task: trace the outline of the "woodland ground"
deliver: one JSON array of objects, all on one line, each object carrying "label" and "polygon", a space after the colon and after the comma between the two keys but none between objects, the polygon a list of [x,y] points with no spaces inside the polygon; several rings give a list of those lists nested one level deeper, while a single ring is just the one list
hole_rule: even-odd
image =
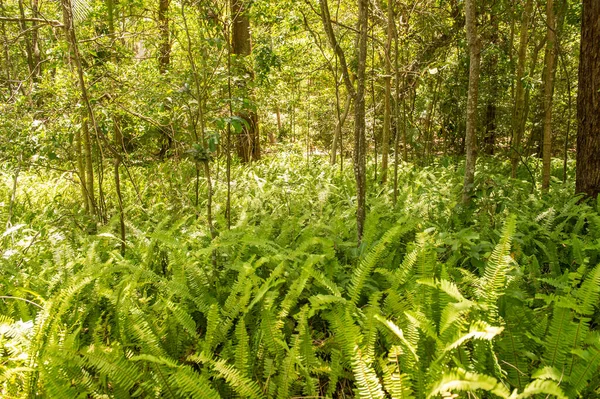
[{"label": "woodland ground", "polygon": [[[468,397],[600,397],[600,345],[598,300],[600,292],[600,218],[596,202],[581,203],[573,194],[573,175],[562,184],[562,162],[556,161],[550,193],[542,195],[530,180],[539,181],[538,168],[522,169],[518,179],[510,179],[510,163],[483,159],[477,164],[476,192],[470,207],[459,206],[464,169],[448,159],[426,167],[403,163],[399,169],[397,202],[393,202],[393,184],[383,187],[374,181],[374,165],[369,166],[368,212],[363,242],[356,246],[355,195],[351,164],[331,166],[321,157],[306,158],[294,152],[283,152],[249,165],[235,165],[232,171],[232,227],[228,231],[224,214],[226,191],[224,164],[213,162],[213,213],[218,236],[212,241],[205,217],[205,185],[201,179],[199,208],[195,208],[195,167],[188,161],[167,161],[123,171],[127,240],[126,256],[119,254],[118,213],[110,213],[108,222],[92,234],[78,202],[79,189],[71,173],[39,168],[20,169],[15,199],[11,201],[15,169],[2,169],[0,220],[10,222],[0,238],[0,396],[4,398],[131,398],[304,397],[421,398],[468,390]],[[116,198],[106,197],[106,209],[116,210]],[[104,179],[105,193],[114,193],[109,177]]]}]

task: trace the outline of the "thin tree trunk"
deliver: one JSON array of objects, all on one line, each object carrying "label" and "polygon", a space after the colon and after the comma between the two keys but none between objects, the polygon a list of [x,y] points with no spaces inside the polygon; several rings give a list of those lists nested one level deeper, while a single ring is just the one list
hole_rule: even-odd
[{"label": "thin tree trunk", "polygon": [[20,24],[21,33],[24,37],[25,46],[27,63],[29,71],[30,76],[34,76],[35,72],[35,66],[33,62],[33,52],[31,44],[31,36],[26,23],[26,17],[25,17],[23,0],[18,0],[18,3],[20,15],[19,26]]},{"label": "thin tree trunk", "polygon": [[[526,123],[529,118],[530,108],[531,93],[531,89],[529,84],[525,90],[523,117],[521,121],[521,126],[520,128],[522,132],[525,132]],[[534,76],[540,51],[544,48],[546,39],[545,40],[545,36],[534,48],[533,53],[531,59],[531,63],[529,72],[529,76]],[[528,140],[527,149],[531,148],[531,144],[534,139],[534,132],[532,131]],[[522,146],[522,153],[525,152]],[[520,158],[521,154],[517,154]]]},{"label": "thin tree trunk", "polygon": [[357,189],[357,234],[359,243],[362,241],[366,211],[366,157],[365,128],[365,80],[367,49],[367,38],[368,10],[369,4],[368,0],[358,0],[358,22],[359,26],[357,56],[357,84],[355,106],[354,159],[354,171]]},{"label": "thin tree trunk", "polygon": [[478,38],[476,22],[476,7],[475,0],[465,0],[466,27],[470,61],[466,127],[465,143],[466,159],[462,203],[469,204],[473,190],[476,157],[476,139],[477,117],[478,91],[480,67],[480,39]]},{"label": "thin tree trunk", "polygon": [[171,50],[169,26],[169,15],[168,15],[170,0],[159,0],[158,20],[158,24],[160,39],[158,59],[159,65],[159,71],[162,75],[168,70],[170,62],[170,56]]},{"label": "thin tree trunk", "polygon": [[227,190],[226,209],[225,211],[228,231],[231,229],[231,141],[231,119],[233,115],[232,99],[231,58],[232,51],[230,39],[230,34],[229,27],[226,27],[224,31],[226,36],[227,47],[227,79],[228,101],[228,110],[229,122],[227,125],[227,145],[226,168]]},{"label": "thin tree trunk", "polygon": [[341,141],[342,129],[346,119],[349,113],[351,102],[352,96],[347,94],[343,110],[340,114],[334,130],[334,137],[332,145],[331,154],[331,163],[334,164],[336,163],[336,156],[338,145]]},{"label": "thin tree trunk", "polygon": [[[120,170],[120,165],[122,162],[122,158],[121,151],[125,151],[121,126],[121,118],[117,115],[113,115],[114,141],[114,174],[115,190],[117,195],[117,199],[119,212],[119,230],[121,242],[120,245],[120,250],[121,256],[125,256],[126,244],[126,236],[125,219],[122,193],[121,189]],[[107,0],[108,22],[109,35],[113,41],[115,37],[114,12],[114,0]],[[117,62],[116,54],[113,52],[111,55],[112,62]]]},{"label": "thin tree trunk", "polygon": [[525,92],[523,79],[525,70],[525,65],[527,57],[527,47],[529,35],[529,28],[531,16],[533,8],[533,0],[527,0],[524,10],[522,18],[520,33],[516,78],[515,104],[513,109],[512,126],[512,145],[510,157],[511,159],[511,176],[515,178],[520,157],[522,152],[521,147],[521,143],[523,138],[525,110]]},{"label": "thin tree trunk", "polygon": [[[6,85],[9,91],[9,98],[13,93],[13,89],[11,79],[11,63],[8,38],[6,32],[5,22],[0,20],[0,31],[2,35],[3,45],[4,65],[4,70],[6,78]],[[6,13],[3,2],[4,1],[0,0],[0,11],[4,14]]]},{"label": "thin tree trunk", "polygon": [[[399,34],[394,20],[392,26],[394,38],[395,53],[394,57],[395,101],[395,107],[394,111],[395,119],[395,125],[394,160],[394,174],[393,205],[395,206],[397,202],[398,190],[398,171],[399,155],[400,127],[399,129],[400,121],[400,68],[399,70],[400,54]],[[406,154],[404,154],[404,161],[406,161]],[[404,138],[406,137],[404,128],[403,130],[404,134]],[[403,123],[404,125],[405,120],[404,118]]]},{"label": "thin tree trunk", "polygon": [[[38,22],[34,20],[32,23],[32,47],[33,55],[32,53],[33,63],[33,77],[34,81],[40,80],[41,72],[41,58],[39,40]],[[32,14],[35,19],[39,18],[38,0],[32,0]]]},{"label": "thin tree trunk", "polygon": [[119,169],[122,159],[120,151],[123,147],[123,138],[119,119],[116,115],[113,119],[115,134],[115,146],[117,153],[114,160],[114,178],[119,210],[119,221],[121,244],[120,249],[122,257],[125,255],[126,245],[126,237],[125,222],[123,202],[123,198],[121,190],[120,174]]},{"label": "thin tree trunk", "polygon": [[89,130],[88,121],[92,126],[96,134],[97,132],[97,127],[93,110],[88,95],[76,36],[71,5],[70,0],[61,0],[66,37],[70,48],[71,58],[75,65],[81,97],[85,105],[82,115],[82,144],[85,173],[85,188],[88,204],[88,210],[91,215],[96,215],[96,205],[94,189],[94,177],[92,159],[92,154],[91,135]]},{"label": "thin tree trunk", "polygon": [[596,0],[583,0],[582,24],[580,52],[578,97],[577,102],[577,116],[578,124],[577,149],[576,193],[581,193],[595,200],[600,192],[600,139],[600,8],[600,3]]},{"label": "thin tree trunk", "polygon": [[[496,121],[498,94],[498,73],[497,69],[498,65],[498,56],[497,52],[492,51],[488,64],[487,72],[490,79],[490,94],[487,98],[485,117],[485,129],[483,151],[489,155],[493,155],[495,150],[496,136]],[[498,47],[499,34],[498,36],[499,26],[498,19],[494,14],[490,14],[490,24],[492,28],[490,35],[490,42],[494,47]]]},{"label": "thin tree trunk", "polygon": [[[250,28],[250,23],[247,10],[249,3],[245,0],[230,0],[232,20],[232,53],[236,55],[236,68],[240,76],[247,76],[251,80],[255,77],[251,68],[247,68],[244,64],[243,59],[251,54],[252,48]],[[239,111],[239,116],[247,122],[244,125],[238,141],[238,154],[243,162],[247,162],[260,159],[260,147],[258,119],[257,113],[249,109]],[[240,79],[238,82],[238,88],[245,98],[251,98],[252,96],[247,84],[247,79]]]},{"label": "thin tree trunk", "polygon": [[542,191],[548,191],[550,181],[552,146],[552,112],[556,55],[556,19],[554,9],[554,0],[547,0],[546,16],[547,30],[544,81],[544,119],[543,124],[542,179]]},{"label": "thin tree trunk", "polygon": [[386,183],[388,170],[388,160],[391,131],[391,116],[392,112],[391,107],[391,81],[392,75],[391,54],[392,40],[394,36],[394,17],[393,4],[392,0],[387,0],[387,37],[385,49],[385,78],[384,113],[382,145],[381,149],[382,153],[381,174],[381,179],[382,183]]}]

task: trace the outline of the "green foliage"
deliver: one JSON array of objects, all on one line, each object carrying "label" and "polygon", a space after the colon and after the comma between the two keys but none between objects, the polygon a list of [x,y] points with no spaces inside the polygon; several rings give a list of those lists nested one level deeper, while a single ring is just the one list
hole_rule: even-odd
[{"label": "green foliage", "polygon": [[[4,397],[74,398],[79,397],[128,398],[281,398],[300,397],[421,398],[457,395],[486,398],[598,397],[600,357],[599,313],[600,281],[597,235],[600,218],[594,208],[571,201],[566,191],[556,190],[550,199],[530,197],[527,186],[517,184],[504,195],[503,211],[490,215],[482,198],[475,198],[473,214],[458,216],[450,210],[459,198],[445,195],[461,177],[458,171],[442,168],[417,172],[408,165],[400,169],[400,181],[410,181],[394,208],[388,192],[370,193],[370,209],[363,243],[357,249],[353,224],[352,172],[342,174],[316,159],[310,164],[290,152],[280,156],[251,166],[237,164],[231,230],[227,230],[222,210],[226,189],[222,174],[215,178],[215,224],[220,234],[212,241],[204,220],[189,216],[193,207],[193,171],[167,164],[150,166],[152,172],[132,167],[133,178],[144,182],[143,203],[132,188],[125,189],[128,234],[126,256],[121,256],[115,235],[116,219],[92,236],[77,226],[84,218],[68,212],[73,185],[55,176],[44,176],[51,186],[26,173],[15,202],[13,225],[2,234],[0,325],[0,394]],[[143,176],[169,176],[171,193]],[[6,172],[2,195],[9,193],[12,175]],[[223,167],[216,158],[214,168]]]}]

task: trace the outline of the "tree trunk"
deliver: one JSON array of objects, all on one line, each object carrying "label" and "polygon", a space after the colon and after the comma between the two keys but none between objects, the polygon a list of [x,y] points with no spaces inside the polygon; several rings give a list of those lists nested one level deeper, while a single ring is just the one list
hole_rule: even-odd
[{"label": "tree trunk", "polygon": [[[243,78],[238,80],[237,87],[244,98],[251,98],[251,89],[248,88],[247,81],[253,80],[254,76],[252,69],[245,66],[244,58],[250,55],[252,50],[250,27],[250,23],[247,11],[248,5],[247,0],[231,0],[232,30],[232,54],[236,55],[236,67],[238,75]],[[248,109],[239,110],[238,116],[246,121],[241,132],[238,137],[238,143],[237,150],[239,158],[244,162],[260,159],[260,145],[258,125],[258,117],[255,111]]]},{"label": "tree trunk", "polygon": [[70,0],[61,0],[66,37],[70,48],[70,53],[76,69],[81,97],[85,106],[82,112],[82,144],[85,174],[85,191],[87,196],[88,206],[87,208],[92,216],[96,214],[96,205],[94,189],[94,179],[92,159],[92,154],[91,135],[89,130],[88,121],[92,126],[97,134],[97,127],[92,107],[88,97],[78,44],[73,23],[73,15]]},{"label": "tree trunk", "polygon": [[341,141],[342,129],[346,119],[349,113],[351,102],[352,96],[348,95],[346,98],[343,110],[340,115],[335,127],[334,136],[331,149],[330,160],[332,164],[336,164],[336,155],[338,146]]},{"label": "tree trunk", "polygon": [[170,54],[171,50],[169,26],[169,18],[168,13],[170,0],[159,0],[158,21],[158,26],[160,34],[159,54],[158,55],[159,71],[162,75],[166,72],[170,63]]},{"label": "tree trunk", "polygon": [[476,17],[476,7],[475,0],[466,0],[465,4],[466,26],[470,62],[469,73],[469,81],[467,107],[465,146],[466,155],[465,172],[462,200],[463,204],[469,204],[473,189],[475,165],[476,161],[476,139],[477,117],[478,91],[480,67],[480,41],[477,34]]},{"label": "tree trunk", "polygon": [[367,49],[367,32],[368,0],[358,0],[358,6],[359,10],[358,21],[359,26],[357,54],[357,85],[355,103],[355,121],[354,144],[354,171],[357,189],[357,231],[358,241],[361,242],[363,234],[366,211],[366,166],[365,119],[365,80]]},{"label": "tree trunk", "polygon": [[596,0],[583,0],[582,25],[580,52],[578,97],[577,102],[577,115],[578,125],[577,148],[576,193],[581,193],[595,199],[600,192],[600,47],[600,2]]},{"label": "tree trunk", "polygon": [[[9,43],[6,31],[5,22],[1,20],[0,25],[0,32],[2,36],[3,49],[4,61],[4,70],[6,82],[6,86],[9,92],[9,98],[13,93],[13,89],[11,79],[11,62],[9,48]],[[6,12],[2,0],[0,0],[0,10],[4,15]]]},{"label": "tree trunk", "polygon": [[552,112],[556,54],[556,19],[554,9],[554,0],[547,0],[546,16],[547,32],[545,60],[544,85],[544,109],[543,132],[543,145],[542,156],[543,160],[542,173],[542,190],[547,191],[549,187],[551,167],[552,135]]},{"label": "tree trunk", "polygon": [[521,144],[524,130],[525,100],[525,91],[523,81],[525,69],[525,65],[527,56],[527,47],[529,35],[529,27],[533,6],[533,0],[527,0],[522,18],[520,33],[518,58],[516,76],[516,87],[513,113],[512,118],[512,146],[510,155],[511,161],[511,177],[516,177],[517,168],[521,154]]},{"label": "tree trunk", "polygon": [[[39,41],[38,21],[32,21],[32,47],[33,55],[32,53],[33,63],[33,79],[37,81],[41,75],[41,57]],[[38,0],[32,0],[32,13],[34,18],[39,18]]]},{"label": "tree trunk", "polygon": [[389,148],[391,132],[391,116],[392,112],[391,107],[391,87],[392,69],[391,56],[392,40],[394,36],[394,17],[393,4],[392,0],[387,0],[387,37],[385,49],[385,79],[384,110],[384,114],[382,144],[381,150],[382,154],[381,173],[381,182],[385,184],[387,180]]},{"label": "tree trunk", "polygon": [[18,3],[20,15],[21,18],[19,22],[21,33],[24,37],[25,46],[27,63],[30,75],[30,76],[34,76],[35,72],[35,66],[33,60],[33,52],[31,44],[30,33],[26,23],[26,17],[24,11],[24,7],[23,0],[19,0]]},{"label": "tree trunk", "polygon": [[[526,123],[529,118],[531,98],[531,89],[529,84],[525,90],[524,101],[524,106],[523,117],[521,121],[521,131],[525,132]],[[532,78],[535,74],[540,51],[544,48],[546,39],[545,36],[534,48],[532,54],[529,75]],[[522,153],[529,155],[535,141],[541,142],[541,130],[538,135],[533,128],[525,148],[522,147]],[[541,156],[541,151],[538,156]]]},{"label": "tree trunk", "polygon": [[[487,98],[485,117],[485,131],[483,143],[483,152],[488,155],[493,155],[495,150],[496,134],[496,121],[498,94],[498,73],[497,69],[498,65],[498,53],[494,50],[492,50],[488,62],[487,72],[490,79],[489,95]],[[490,35],[490,41],[493,47],[497,49],[499,37],[498,33],[499,29],[498,19],[494,14],[490,14],[490,24],[492,28]]]}]

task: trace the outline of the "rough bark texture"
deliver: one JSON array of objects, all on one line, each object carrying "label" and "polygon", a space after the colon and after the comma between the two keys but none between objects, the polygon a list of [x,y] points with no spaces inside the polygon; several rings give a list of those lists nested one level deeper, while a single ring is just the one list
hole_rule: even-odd
[{"label": "rough bark texture", "polygon": [[542,156],[543,160],[542,173],[542,190],[548,190],[550,179],[552,140],[552,112],[554,83],[556,56],[556,19],[554,11],[554,0],[547,0],[546,16],[547,30],[544,82],[544,110],[543,133],[543,141]]},{"label": "rough bark texture", "polygon": [[465,171],[463,191],[463,205],[469,203],[473,188],[476,157],[476,138],[477,116],[478,93],[480,66],[480,41],[477,34],[476,17],[476,7],[475,0],[466,0],[465,4],[466,8],[466,27],[470,62],[466,125],[465,146],[466,156]]},{"label": "rough bark texture", "polygon": [[368,0],[358,0],[359,12],[359,31],[358,36],[357,59],[358,63],[357,70],[357,85],[355,103],[355,120],[354,143],[354,171],[357,189],[357,224],[358,242],[362,240],[366,210],[366,162],[365,155],[366,151],[365,134],[365,78],[367,51],[367,30]]},{"label": "rough bark texture", "polygon": [[516,177],[517,168],[522,150],[521,145],[524,130],[525,98],[525,90],[523,82],[527,52],[527,47],[529,35],[529,27],[533,6],[533,0],[527,0],[523,13],[520,34],[516,78],[515,102],[513,111],[512,130],[511,167],[511,174],[513,178]]},{"label": "rough bark texture", "polygon": [[593,198],[597,197],[600,192],[600,2],[596,0],[583,0],[582,29],[581,39],[579,73],[579,86],[577,104],[577,115],[578,125],[577,150],[576,193],[582,193]]},{"label": "rough bark texture", "polygon": [[[245,98],[252,97],[247,84],[254,79],[254,74],[251,68],[247,67],[244,60],[245,57],[251,54],[252,48],[251,40],[250,23],[247,11],[248,6],[246,0],[231,0],[232,30],[232,52],[236,57],[236,72],[244,78],[238,80],[238,90],[243,93]],[[238,155],[244,163],[254,160],[260,159],[260,146],[258,124],[258,117],[255,111],[248,109],[244,109],[239,111],[238,116],[246,121],[241,132],[238,137],[237,149]]]}]

